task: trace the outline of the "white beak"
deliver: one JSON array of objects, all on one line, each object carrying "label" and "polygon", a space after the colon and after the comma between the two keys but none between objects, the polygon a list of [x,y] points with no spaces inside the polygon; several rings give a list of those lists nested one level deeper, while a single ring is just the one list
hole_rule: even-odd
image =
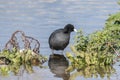
[{"label": "white beak", "polygon": [[75,32],[77,32],[77,29],[74,29]]}]

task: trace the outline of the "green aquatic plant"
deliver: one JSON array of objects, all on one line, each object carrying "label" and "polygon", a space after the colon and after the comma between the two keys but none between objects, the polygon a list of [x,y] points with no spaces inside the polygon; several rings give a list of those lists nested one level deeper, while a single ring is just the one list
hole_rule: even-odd
[{"label": "green aquatic plant", "polygon": [[83,67],[72,73],[71,74],[69,80],[76,80],[76,78],[80,76],[84,76],[86,78],[94,78],[92,77],[96,78],[100,77],[102,79],[106,78],[105,77],[109,80],[112,74],[114,74],[116,72],[114,68],[113,67],[109,65],[105,66],[97,66],[91,65],[93,66],[89,66]]},{"label": "green aquatic plant", "polygon": [[[47,58],[41,55],[42,54],[37,54],[33,52],[34,51],[28,49],[28,50],[19,51],[14,48],[11,50],[4,50],[0,52],[0,62],[2,62],[1,66],[0,67],[0,75],[5,76],[9,75],[10,72],[14,73],[14,75],[16,75],[20,73],[21,69],[21,67],[25,68],[23,69],[27,71],[27,73],[33,73],[34,71],[32,66],[39,66],[41,67],[43,63],[47,61]],[[5,66],[3,65],[2,64],[5,64]]]},{"label": "green aquatic plant", "polygon": [[66,55],[71,63],[70,68],[69,66],[68,71],[74,70],[75,69],[79,69],[84,66],[97,65],[97,66],[100,65],[104,66],[107,65],[112,65],[114,62],[115,58],[119,57],[120,55],[120,26],[120,12],[117,13],[112,15],[106,20],[105,26],[102,30],[98,30],[98,31],[91,33],[93,34],[85,35],[83,34],[82,30],[79,30],[76,36],[75,37],[75,43],[71,48],[71,49],[74,54],[68,52]]},{"label": "green aquatic plant", "polygon": [[[7,66],[1,66],[0,69],[0,74],[4,74],[3,75],[8,73],[9,72],[13,72],[16,76],[19,73],[21,66],[24,66],[25,70],[29,73],[32,73],[33,71],[32,66],[40,66],[40,68],[42,64],[47,61],[47,58],[46,57],[41,55],[39,52],[40,45],[39,41],[32,37],[27,36],[23,33],[25,32],[19,31],[15,31],[12,35],[10,39],[6,44],[4,49],[0,52],[0,64],[9,65]],[[22,48],[21,50],[21,45],[25,45]],[[20,42],[21,39],[21,44]]]},{"label": "green aquatic plant", "polygon": [[[39,63],[38,62],[42,64],[43,63],[48,59],[46,58],[40,54],[39,53],[40,44],[38,40],[32,37],[26,36],[24,32],[22,31],[15,31],[12,35],[10,39],[6,44],[4,49],[0,52],[0,61],[1,59],[4,63],[5,62],[9,60],[11,63],[12,64],[18,64],[20,65],[24,63],[30,64],[35,62]],[[22,48],[21,50],[21,45],[24,45]]]},{"label": "green aquatic plant", "polygon": [[[18,75],[24,72],[25,71],[30,74],[31,73],[33,73],[34,72],[33,65],[29,64],[17,65],[19,64],[10,64],[8,65],[1,65],[0,68],[0,75],[5,76],[7,76],[12,73],[15,75]],[[37,64],[37,66],[38,66],[38,65]]]},{"label": "green aquatic plant", "polygon": [[[22,52],[18,51],[14,48],[12,48],[14,49],[10,51],[8,50],[4,50],[0,52],[0,57],[4,57],[10,61],[10,64],[19,64],[20,65],[25,63],[29,64],[33,64],[32,63],[34,64],[40,62],[39,63],[41,64],[44,63],[47,59],[47,58],[42,56],[42,55],[34,53],[33,51],[28,49],[29,50],[23,50]],[[2,58],[1,61],[3,60]],[[34,63],[33,62],[34,60]]]},{"label": "green aquatic plant", "polygon": [[[76,54],[72,55],[71,53],[67,53],[66,55],[71,63],[71,65],[74,69],[78,69],[85,66],[96,65],[101,65],[101,66],[105,65],[109,65],[113,64],[114,55],[109,53],[105,54],[107,53],[98,53],[94,51],[89,52],[85,52],[81,51],[83,52],[79,52],[74,48],[76,47],[71,47],[71,50],[74,51],[72,52]],[[70,71],[70,69],[67,70]]]},{"label": "green aquatic plant", "polygon": [[10,72],[8,67],[5,65],[4,66],[0,66],[0,75],[5,76],[7,76],[9,73]]}]

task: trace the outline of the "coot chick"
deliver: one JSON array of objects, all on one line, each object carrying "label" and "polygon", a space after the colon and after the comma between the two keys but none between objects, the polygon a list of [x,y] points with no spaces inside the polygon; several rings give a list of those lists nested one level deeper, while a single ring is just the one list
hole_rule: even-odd
[{"label": "coot chick", "polygon": [[73,31],[77,32],[77,30],[73,28],[75,27],[71,24],[67,24],[64,28],[55,30],[53,33],[52,32],[49,38],[49,45],[52,50],[52,53],[54,53],[53,50],[62,50],[62,51],[66,48],[69,43],[70,37],[70,33]]}]

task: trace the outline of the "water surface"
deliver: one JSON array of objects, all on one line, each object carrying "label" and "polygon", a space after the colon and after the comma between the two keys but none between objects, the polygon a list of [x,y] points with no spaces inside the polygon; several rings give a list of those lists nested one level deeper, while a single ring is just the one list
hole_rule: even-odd
[{"label": "water surface", "polygon": [[[41,45],[40,52],[42,54],[49,57],[50,53],[51,55],[51,50],[49,49],[48,40],[50,33],[56,29],[61,28],[63,28],[66,24],[71,23],[78,29],[82,28],[85,34],[89,34],[97,30],[101,30],[104,27],[105,21],[109,16],[107,15],[115,13],[118,11],[119,11],[120,7],[117,3],[117,0],[10,0],[0,0],[0,44],[0,48],[3,49],[5,44],[10,38],[12,33],[17,30],[21,30],[25,32],[26,35],[31,36],[39,40]],[[54,73],[53,75],[48,68],[46,69],[39,69],[38,67],[34,67],[36,73],[30,74],[25,73],[21,75],[23,76],[13,76],[12,74],[8,77],[4,77],[0,76],[1,77],[0,80],[25,80],[63,80],[62,78],[54,77]],[[80,80],[82,77],[82,80],[91,80],[91,78],[86,79],[83,77],[80,76],[74,80]],[[72,33],[71,38],[71,43],[73,43],[73,37],[75,34],[76,33]],[[112,80],[117,80],[115,76],[117,75],[113,75],[111,79]],[[69,46],[68,46],[65,51],[70,51]],[[118,66],[115,66],[116,70],[118,70]],[[92,78],[92,80],[97,80],[93,78]],[[101,80],[101,78],[96,79],[99,80]],[[44,64],[47,65],[47,64],[48,63]],[[103,79],[106,80],[106,79],[107,78]]]}]

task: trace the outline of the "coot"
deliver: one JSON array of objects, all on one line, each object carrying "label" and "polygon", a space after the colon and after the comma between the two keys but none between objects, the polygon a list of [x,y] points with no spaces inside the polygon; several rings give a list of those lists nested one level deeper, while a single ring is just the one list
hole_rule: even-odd
[{"label": "coot", "polygon": [[58,29],[53,32],[52,33],[49,38],[49,45],[52,50],[52,53],[54,53],[53,50],[62,50],[62,51],[66,48],[69,43],[70,37],[70,33],[73,31],[77,32],[77,30],[73,28],[75,27],[71,24],[67,24],[64,28],[60,29]]}]

